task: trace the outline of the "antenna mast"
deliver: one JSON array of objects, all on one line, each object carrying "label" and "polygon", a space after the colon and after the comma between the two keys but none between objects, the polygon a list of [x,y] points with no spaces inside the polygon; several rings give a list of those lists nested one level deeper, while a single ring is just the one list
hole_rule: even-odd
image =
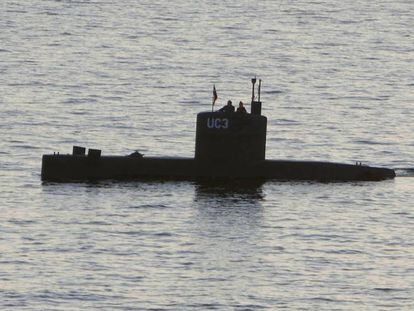
[{"label": "antenna mast", "polygon": [[256,77],[251,79],[252,83],[252,99],[251,101],[253,104],[254,100],[254,96],[255,98],[254,93],[255,89]]},{"label": "antenna mast", "polygon": [[258,102],[260,102],[260,98],[261,86],[261,81],[263,80],[259,79],[258,92]]}]

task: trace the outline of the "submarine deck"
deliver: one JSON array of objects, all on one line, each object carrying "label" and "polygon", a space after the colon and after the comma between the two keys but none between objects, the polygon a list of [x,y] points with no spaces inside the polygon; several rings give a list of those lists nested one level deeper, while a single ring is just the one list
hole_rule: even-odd
[{"label": "submarine deck", "polygon": [[126,180],[162,179],[177,180],[226,179],[287,180],[342,181],[376,181],[394,178],[396,173],[391,169],[360,165],[329,162],[286,160],[267,160],[245,163],[219,163],[212,161],[198,161],[193,158],[165,157],[103,156],[96,158],[86,156],[68,155],[43,155],[42,162],[42,180],[59,182],[72,181],[105,180],[103,179]]}]

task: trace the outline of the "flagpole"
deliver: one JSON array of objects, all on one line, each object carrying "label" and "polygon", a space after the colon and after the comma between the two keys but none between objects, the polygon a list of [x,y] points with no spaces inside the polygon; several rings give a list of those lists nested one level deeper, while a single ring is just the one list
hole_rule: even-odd
[{"label": "flagpole", "polygon": [[215,85],[213,85],[213,89],[212,104],[212,112],[214,112],[214,107],[215,101],[216,101],[218,97],[217,98],[217,93],[215,87]]},{"label": "flagpole", "polygon": [[213,110],[210,112],[213,112],[215,100],[214,92],[215,90],[215,86],[213,86],[213,91],[212,102],[212,106],[211,110]]}]

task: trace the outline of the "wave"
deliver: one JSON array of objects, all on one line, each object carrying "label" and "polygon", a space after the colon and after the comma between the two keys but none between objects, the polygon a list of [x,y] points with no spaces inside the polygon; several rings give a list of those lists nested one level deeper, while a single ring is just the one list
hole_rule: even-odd
[{"label": "wave", "polygon": [[397,177],[414,177],[414,168],[394,168]]}]

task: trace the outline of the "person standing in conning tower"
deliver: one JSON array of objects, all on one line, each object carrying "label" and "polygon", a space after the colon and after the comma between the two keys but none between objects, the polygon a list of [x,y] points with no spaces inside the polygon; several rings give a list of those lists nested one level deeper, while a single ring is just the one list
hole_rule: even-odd
[{"label": "person standing in conning tower", "polygon": [[236,112],[239,113],[243,113],[243,114],[247,113],[247,112],[244,106],[242,101],[239,102],[239,107],[238,107]]},{"label": "person standing in conning tower", "polygon": [[227,105],[218,110],[219,112],[230,113],[235,112],[235,108],[232,104],[232,101],[230,100],[228,100]]}]

